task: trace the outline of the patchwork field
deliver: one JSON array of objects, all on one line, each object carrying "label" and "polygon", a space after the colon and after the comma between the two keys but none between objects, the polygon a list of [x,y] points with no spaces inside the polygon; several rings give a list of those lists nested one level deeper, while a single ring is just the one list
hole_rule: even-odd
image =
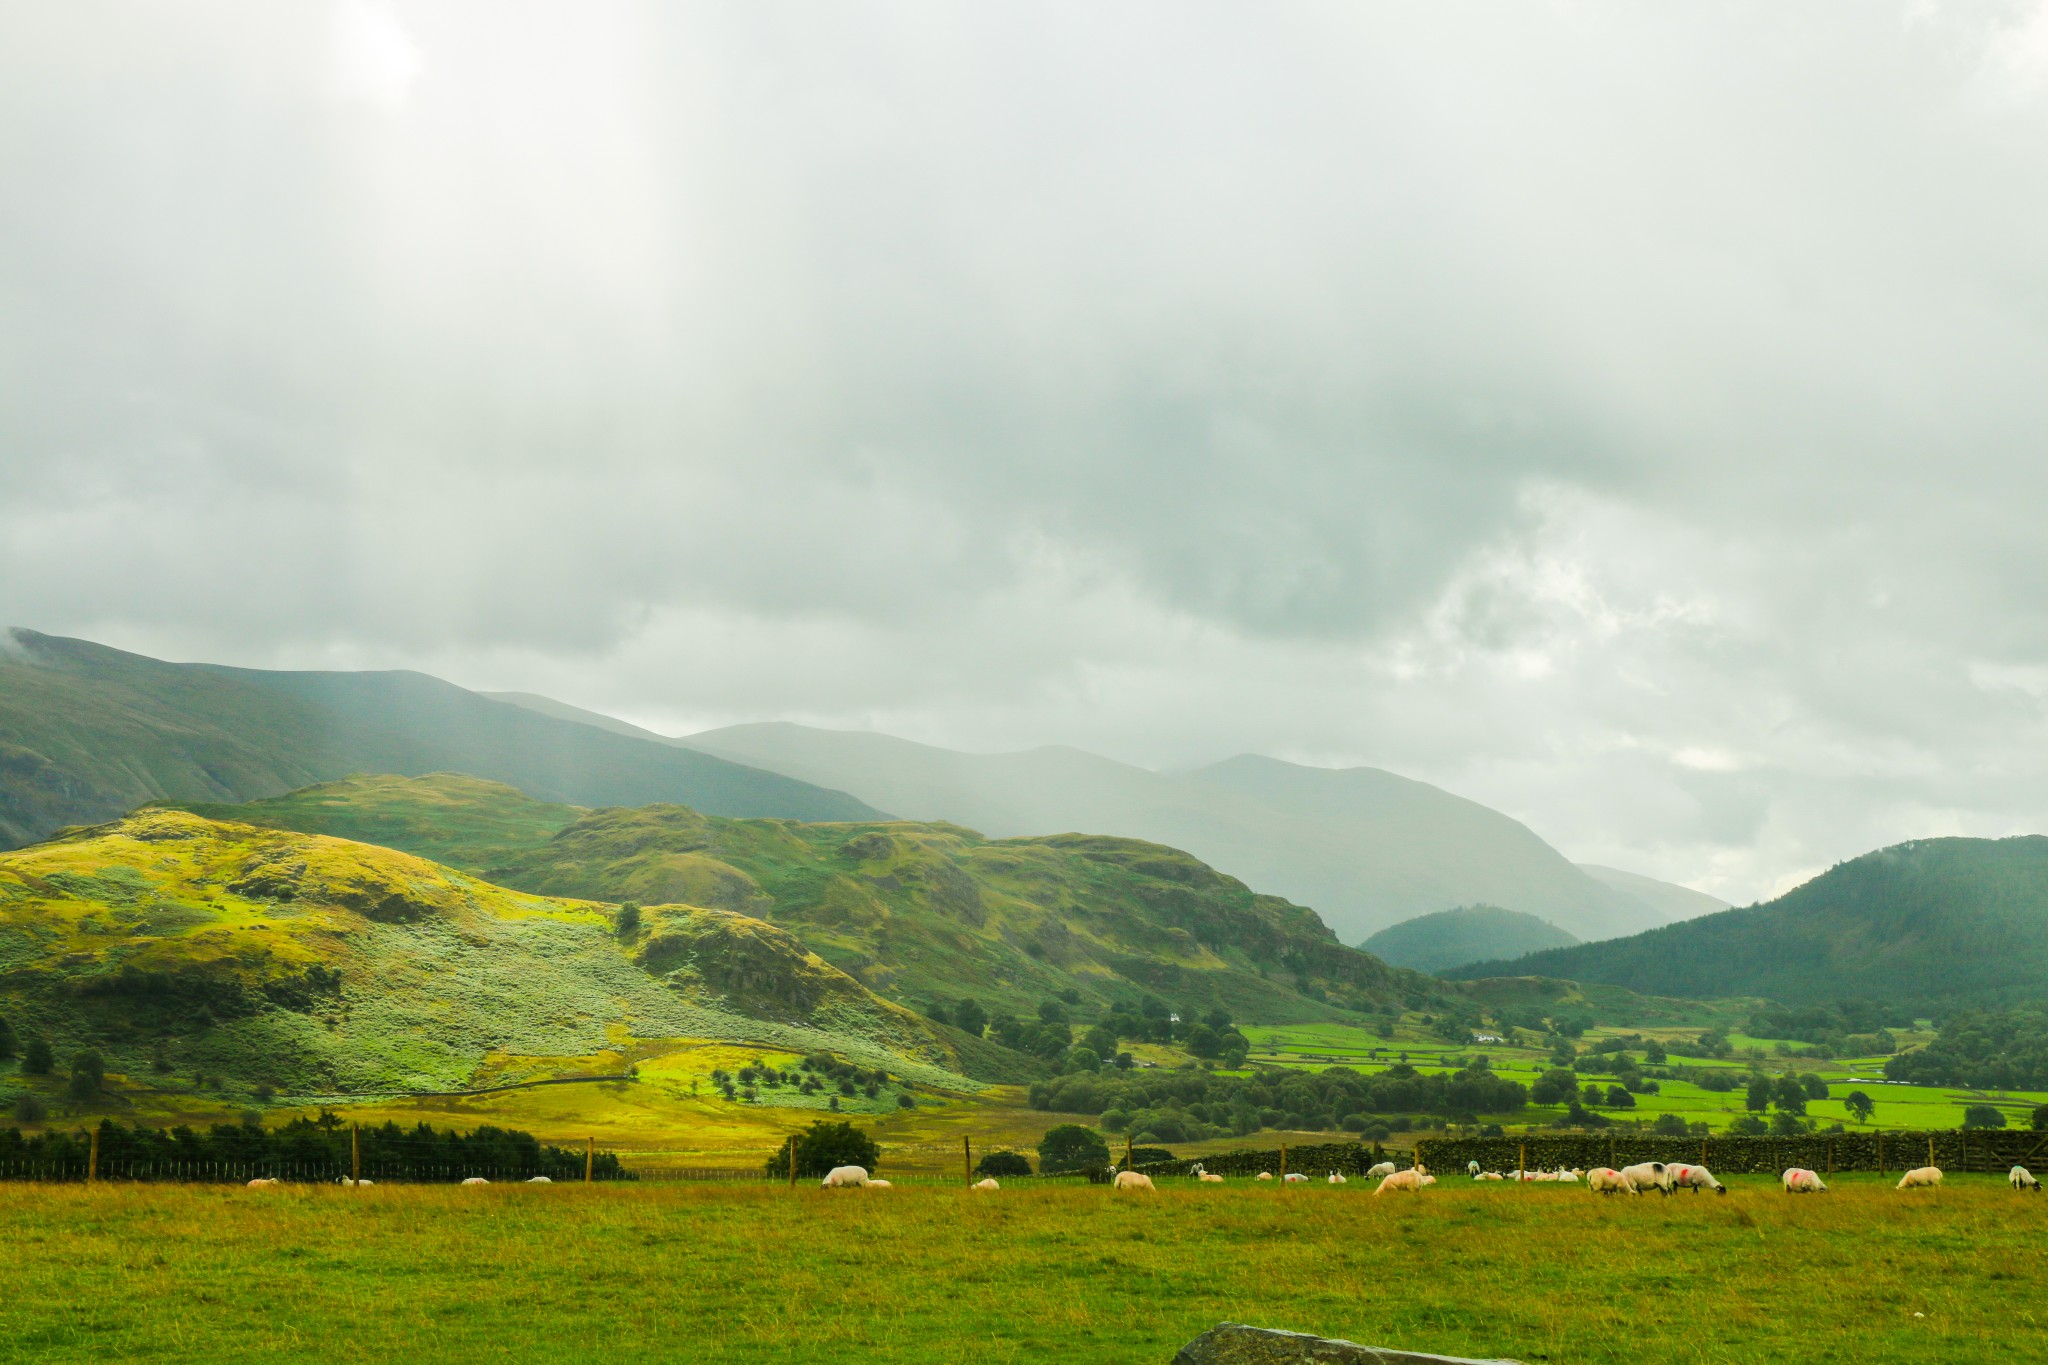
[{"label": "patchwork field", "polygon": [[1599,1198],[1580,1188],[1441,1185],[1417,1197],[1372,1197],[1367,1186],[1174,1185],[1147,1199],[1080,1185],[1015,1182],[993,1196],[914,1180],[886,1193],[755,1186],[289,1188],[10,1186],[0,1206],[0,1360],[187,1362],[769,1360],[1168,1362],[1177,1346],[1217,1321],[1240,1320],[1410,1348],[1548,1362],[1989,1361],[2048,1357],[2048,1328],[2029,1302],[2048,1198],[2018,1196],[1992,1177],[1963,1178],[1938,1191],[1899,1193],[1873,1178],[1843,1177],[1829,1196],[1787,1197],[1760,1180],[1736,1181],[1730,1197]]}]

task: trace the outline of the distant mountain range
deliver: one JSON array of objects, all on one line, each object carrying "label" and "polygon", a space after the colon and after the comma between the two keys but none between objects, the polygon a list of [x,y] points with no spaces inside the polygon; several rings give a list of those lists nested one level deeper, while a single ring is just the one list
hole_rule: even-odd
[{"label": "distant mountain range", "polygon": [[156,799],[235,801],[271,795],[359,772],[423,773],[454,770],[508,783],[542,799],[585,805],[633,805],[672,800],[717,814],[819,820],[876,818],[883,813],[846,794],[704,753],[556,719],[411,672],[280,672],[164,662],[86,642],[17,629],[0,632],[0,848],[31,843],[66,825],[98,823]]},{"label": "distant mountain range", "polygon": [[1814,1004],[1840,998],[1863,998],[1939,1015],[1961,1007],[2048,999],[2048,836],[1995,839],[1942,838],[1911,841],[1849,860],[1769,903],[1714,913],[1631,937],[1479,962],[1442,973],[1453,978],[1540,976],[1623,986],[1640,994],[1697,998],[1760,996],[1794,1004]]},{"label": "distant mountain range", "polygon": [[1382,930],[1365,941],[1362,947],[1393,965],[1434,973],[1478,961],[1514,957],[1544,949],[1573,946],[1581,940],[1545,920],[1521,912],[1478,904],[1420,916]]},{"label": "distant mountain range", "polygon": [[1416,915],[1477,902],[1530,912],[1587,941],[1633,933],[1674,919],[1668,899],[1654,903],[1579,869],[1522,824],[1498,812],[1425,783],[1373,768],[1324,769],[1247,754],[1187,773],[1162,774],[1066,747],[1046,747],[1012,754],[971,755],[872,733],[832,731],[770,722],[709,731],[676,742],[713,754],[845,791],[908,818],[951,820],[999,837],[1081,830],[1139,838],[1181,848],[1257,888],[1309,905],[1348,943]]}]

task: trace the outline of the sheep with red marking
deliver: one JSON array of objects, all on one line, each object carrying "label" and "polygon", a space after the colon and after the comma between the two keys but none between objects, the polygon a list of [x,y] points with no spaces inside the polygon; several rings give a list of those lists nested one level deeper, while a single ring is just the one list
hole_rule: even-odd
[{"label": "sheep with red marking", "polygon": [[1590,1191],[1604,1195],[1618,1193],[1636,1193],[1635,1186],[1623,1172],[1610,1168],[1603,1167],[1590,1170],[1586,1176],[1586,1183]]},{"label": "sheep with red marking", "polygon": [[1790,1168],[1783,1172],[1781,1179],[1784,1189],[1788,1194],[1828,1192],[1828,1187],[1816,1172],[1805,1168]]},{"label": "sheep with red marking", "polygon": [[1721,1195],[1728,1193],[1726,1187],[1714,1177],[1710,1171],[1703,1166],[1687,1164],[1667,1167],[1672,1176],[1672,1186],[1674,1190],[1678,1188],[1690,1188],[1696,1196],[1701,1189],[1710,1189]]}]

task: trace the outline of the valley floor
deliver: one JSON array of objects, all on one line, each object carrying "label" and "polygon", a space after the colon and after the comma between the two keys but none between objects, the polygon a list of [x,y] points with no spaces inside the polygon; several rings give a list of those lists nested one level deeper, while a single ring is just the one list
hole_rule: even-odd
[{"label": "valley floor", "polygon": [[2017,1195],[1992,1177],[1961,1177],[1940,1190],[1899,1193],[1874,1177],[1843,1176],[1829,1196],[1787,1197],[1761,1179],[1732,1181],[1729,1197],[1599,1198],[1579,1187],[1442,1184],[1416,1197],[1374,1197],[1367,1187],[1172,1184],[1150,1199],[1083,1185],[1014,1181],[993,1196],[916,1180],[885,1192],[698,1185],[297,1188],[0,1185],[0,1361],[617,1361],[1168,1361],[1179,1345],[1218,1321],[1239,1320],[1400,1347],[1537,1362],[1980,1361],[2048,1358],[2048,1324],[2030,1305],[2048,1198]]}]

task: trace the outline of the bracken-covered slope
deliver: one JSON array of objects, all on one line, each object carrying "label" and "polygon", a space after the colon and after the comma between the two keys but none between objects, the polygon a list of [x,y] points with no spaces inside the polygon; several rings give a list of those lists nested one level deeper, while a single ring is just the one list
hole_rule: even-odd
[{"label": "bracken-covered slope", "polygon": [[606,906],[516,892],[392,849],[155,809],[0,856],[0,1013],[20,1036],[49,1039],[61,1059],[90,1046],[133,1083],[208,1075],[242,1088],[266,1083],[289,1095],[337,1095],[456,1089],[543,1076],[618,1072],[656,1040],[715,1039],[802,1051],[825,1049],[934,1084],[953,1084],[997,1052],[880,999],[776,927],[728,910],[673,904],[648,907],[639,932],[621,937]]},{"label": "bracken-covered slope", "polygon": [[[989,1009],[1028,1012],[1049,995],[1073,987],[1099,1003],[1136,1002],[1150,995],[1171,1006],[1223,1006],[1236,1018],[1271,1022],[1330,1017],[1333,1003],[1370,1007],[1437,996],[1440,985],[1341,944],[1311,910],[1249,889],[1180,851],[1134,840],[1077,835],[993,840],[957,826],[900,822],[814,824],[710,817],[676,805],[582,811],[542,807],[492,784],[444,775],[426,779],[363,777],[233,809],[239,819],[389,842],[433,855],[496,882],[538,893],[609,900],[680,901],[727,908],[771,920],[878,993],[920,1007],[971,995]],[[508,840],[523,826],[532,840],[522,852],[508,852]],[[458,827],[477,831],[469,847],[447,837]]]},{"label": "bracken-covered slope", "polygon": [[1427,972],[1439,972],[1479,960],[1518,956],[1543,949],[1570,946],[1579,942],[1574,936],[1538,917],[1494,906],[1474,905],[1417,917],[1380,931],[1360,945],[1393,964]]},{"label": "bracken-covered slope", "polygon": [[1911,841],[1845,862],[1770,903],[1715,913],[1621,940],[1541,952],[1513,960],[1476,963],[1445,974],[1452,977],[1541,976],[1620,985],[1647,995],[1697,997],[1761,996],[1794,1004],[1862,997],[1938,1015],[1960,1008],[2048,997],[2048,837],[2026,836],[1997,840],[1948,838]]},{"label": "bracken-covered slope", "polygon": [[414,672],[280,672],[164,662],[82,641],[0,628],[0,848],[27,844],[69,824],[104,822],[149,800],[234,801],[272,795],[357,772],[465,771],[509,783],[542,798],[590,805],[677,801],[725,814],[813,819],[874,818],[881,813],[848,795],[732,761],[538,714]]}]

